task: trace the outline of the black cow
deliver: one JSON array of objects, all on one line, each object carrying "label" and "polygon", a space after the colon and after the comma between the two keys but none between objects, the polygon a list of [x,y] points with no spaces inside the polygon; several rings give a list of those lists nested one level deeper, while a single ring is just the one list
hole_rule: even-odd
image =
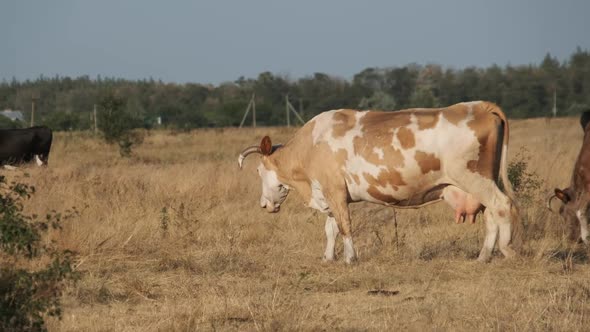
[{"label": "black cow", "polygon": [[18,164],[35,160],[38,165],[47,165],[52,139],[52,132],[48,127],[41,126],[22,129],[0,129],[0,165],[11,165]]}]

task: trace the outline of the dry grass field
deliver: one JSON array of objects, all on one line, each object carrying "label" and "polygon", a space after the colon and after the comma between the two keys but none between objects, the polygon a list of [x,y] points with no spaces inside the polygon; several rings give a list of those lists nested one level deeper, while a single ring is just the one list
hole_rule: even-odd
[{"label": "dry grass field", "polygon": [[[534,200],[521,208],[526,237],[520,258],[508,261],[497,252],[490,264],[476,263],[485,228],[479,216],[476,224],[454,224],[452,209],[441,203],[420,210],[399,210],[397,238],[392,221],[393,209],[365,203],[351,205],[354,235],[360,261],[349,266],[342,262],[322,263],[325,216],[305,207],[297,193],[292,192],[278,214],[269,214],[259,207],[260,183],[256,172],[257,158],[248,159],[242,172],[237,168],[237,155],[243,147],[258,143],[268,133],[275,142],[285,142],[296,130],[284,128],[198,130],[188,133],[150,132],[131,159],[121,159],[115,147],[109,146],[85,133],[56,133],[48,170],[28,166],[9,175],[35,185],[38,191],[28,205],[29,212],[63,211],[75,206],[81,215],[66,221],[62,233],[54,235],[60,245],[78,252],[76,267],[83,274],[80,282],[68,288],[63,298],[64,314],[62,320],[50,319],[47,324],[51,331],[180,331],[213,330],[267,331],[284,330],[444,330],[463,331],[502,330],[524,331],[533,330],[581,331],[590,329],[590,265],[587,249],[569,244],[560,218],[544,209],[544,198],[550,189],[567,184],[583,135],[577,119],[511,121],[510,160],[514,160],[522,146],[528,150],[528,171],[536,173],[543,183]],[[342,243],[338,240],[336,252],[342,256]],[[372,295],[372,290],[392,291]]]}]

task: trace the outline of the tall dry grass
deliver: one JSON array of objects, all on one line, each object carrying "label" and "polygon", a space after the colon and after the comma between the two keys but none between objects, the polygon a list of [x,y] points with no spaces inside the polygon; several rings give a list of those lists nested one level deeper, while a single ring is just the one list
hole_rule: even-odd
[{"label": "tall dry grass", "polygon": [[[587,330],[590,323],[590,272],[587,250],[568,244],[560,218],[544,210],[543,195],[556,186],[566,186],[583,135],[575,119],[537,120],[511,121],[510,159],[524,146],[529,152],[529,168],[543,180],[543,187],[522,211],[526,237],[522,257],[507,261],[498,253],[490,264],[474,263],[482,244],[484,228],[481,218],[474,224],[454,225],[451,209],[441,204],[422,209],[398,211],[397,237],[392,223],[393,209],[362,203],[351,205],[354,235],[360,261],[350,266],[341,262],[322,263],[325,216],[305,207],[297,193],[291,193],[279,214],[268,214],[257,206],[261,187],[255,170],[257,158],[248,159],[243,171],[237,169],[237,153],[245,146],[258,143],[262,136],[269,133],[275,142],[284,142],[295,133],[293,129],[201,130],[188,133],[151,132],[131,159],[120,159],[116,149],[85,133],[56,133],[48,169],[29,167],[9,175],[35,185],[37,190],[28,207],[31,212],[62,211],[76,206],[80,216],[67,220],[61,233],[54,236],[61,246],[78,251],[76,267],[84,277],[64,295],[64,319],[48,321],[52,331],[328,330]],[[392,293],[371,295],[369,290],[386,290]],[[342,245],[338,241],[337,250],[341,257]]]}]

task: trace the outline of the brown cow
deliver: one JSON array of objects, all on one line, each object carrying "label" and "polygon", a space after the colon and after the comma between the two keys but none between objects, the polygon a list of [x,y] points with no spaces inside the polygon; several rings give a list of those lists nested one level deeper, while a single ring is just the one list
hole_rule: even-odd
[{"label": "brown cow", "polygon": [[573,240],[581,239],[585,244],[590,244],[588,226],[588,216],[590,204],[590,111],[583,113],[580,120],[581,125],[584,130],[584,137],[581,149],[575,164],[571,180],[570,186],[564,189],[560,189],[556,188],[553,195],[548,199],[548,206],[551,210],[551,200],[556,197],[564,204],[560,206],[559,212],[563,219],[567,222],[570,227],[570,238]]},{"label": "brown cow", "polygon": [[[350,263],[356,256],[352,240],[348,202],[366,201],[399,208],[415,208],[443,200],[448,201],[455,210],[458,220],[466,216],[471,221],[485,205],[486,235],[478,260],[488,261],[498,237],[500,250],[508,258],[515,253],[509,245],[511,240],[511,223],[516,213],[511,185],[507,179],[506,158],[508,139],[508,122],[500,108],[490,102],[469,102],[438,109],[412,109],[394,112],[360,111],[343,109],[325,112],[316,116],[302,127],[290,141],[283,146],[273,146],[269,137],[264,137],[260,145],[244,149],[237,160],[241,168],[244,157],[257,152],[263,156],[257,171],[262,179],[262,193],[259,206],[276,213],[292,188],[300,193],[307,205],[328,215],[325,226],[327,241],[324,260],[333,260],[335,240],[339,233],[343,236],[345,261]],[[497,185],[499,174],[508,194],[503,193]]]}]

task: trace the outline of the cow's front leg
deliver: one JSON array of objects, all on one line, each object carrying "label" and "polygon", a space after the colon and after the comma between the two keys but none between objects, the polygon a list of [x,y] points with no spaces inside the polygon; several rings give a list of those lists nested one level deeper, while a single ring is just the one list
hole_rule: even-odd
[{"label": "cow's front leg", "polygon": [[[326,178],[330,181],[327,183],[322,185],[323,188],[330,188],[330,190],[322,193],[325,197],[329,207],[330,215],[336,222],[339,233],[343,236],[344,252],[344,258],[346,263],[352,263],[356,258],[356,256],[353,244],[349,211],[348,206],[348,193],[344,179],[340,183],[338,177],[330,176]],[[327,253],[333,253],[333,245],[332,244],[330,252],[328,252],[330,248],[325,249]],[[328,247],[330,247],[330,236],[328,236]],[[335,239],[335,234],[331,237]],[[327,235],[328,233],[328,229],[326,229]]]},{"label": "cow's front leg", "polygon": [[349,211],[346,202],[337,208],[333,209],[333,214],[335,218],[338,225],[339,230],[343,237],[344,253],[345,262],[349,264],[353,262],[356,258],[356,253],[353,244]]},{"label": "cow's front leg", "polygon": [[339,229],[335,218],[330,214],[327,218],[325,223],[326,241],[326,247],[323,259],[325,261],[333,261],[335,258],[335,241],[339,233]]},{"label": "cow's front leg", "polygon": [[345,261],[348,265],[349,264],[356,260],[356,253],[353,245],[352,236],[348,235],[350,236],[343,236],[344,250]]}]

